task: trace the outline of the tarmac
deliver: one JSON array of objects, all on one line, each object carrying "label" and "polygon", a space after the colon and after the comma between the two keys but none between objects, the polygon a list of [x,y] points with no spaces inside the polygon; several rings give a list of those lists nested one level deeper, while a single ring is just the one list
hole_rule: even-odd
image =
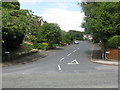
[{"label": "tarmac", "polygon": [[[39,58],[44,58],[45,57],[50,53],[51,53],[52,50],[48,51],[50,50],[46,51],[42,50],[34,50],[34,49],[30,52],[28,53],[38,52],[33,54],[34,55],[30,55],[19,58],[21,60],[16,60],[12,62],[2,63],[1,62],[0,67],[3,66],[3,67],[10,66],[18,64],[24,64],[35,61]],[[90,61],[93,63],[101,64],[108,65],[113,65],[117,66],[120,65],[120,62],[116,61],[118,60],[106,60],[102,59],[102,53],[101,49],[98,44],[93,44],[92,50],[91,57]],[[21,54],[25,54],[27,53],[23,53]],[[26,58],[27,56],[27,60]]]}]

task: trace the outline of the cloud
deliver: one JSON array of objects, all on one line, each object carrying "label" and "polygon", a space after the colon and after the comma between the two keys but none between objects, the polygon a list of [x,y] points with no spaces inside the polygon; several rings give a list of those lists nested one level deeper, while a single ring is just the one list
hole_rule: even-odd
[{"label": "cloud", "polygon": [[[83,12],[82,14],[79,6],[78,7],[76,2],[71,2],[76,0],[69,0],[69,2],[66,2],[66,0],[62,1],[64,0],[59,1],[61,0],[58,1],[58,0],[55,1],[55,0],[51,0],[54,1],[54,2],[44,2],[48,0],[43,0],[45,1],[41,0],[36,0],[32,2],[28,1],[30,2],[21,2],[21,9],[25,9],[27,8],[33,11],[35,15],[42,16],[44,20],[48,21],[50,23],[58,23],[62,30],[68,31],[69,30],[75,30],[84,31],[84,29],[80,27],[83,20],[84,14]],[[50,0],[49,0],[50,1],[52,1]]]},{"label": "cloud", "polygon": [[74,30],[83,31],[84,29],[80,27],[80,26],[82,22],[84,17],[84,13],[79,13],[81,12],[75,11],[65,10],[57,8],[48,8],[45,13],[40,16],[43,16],[44,20],[46,20],[51,23],[58,23],[60,25],[61,29],[66,31],[70,30]]}]

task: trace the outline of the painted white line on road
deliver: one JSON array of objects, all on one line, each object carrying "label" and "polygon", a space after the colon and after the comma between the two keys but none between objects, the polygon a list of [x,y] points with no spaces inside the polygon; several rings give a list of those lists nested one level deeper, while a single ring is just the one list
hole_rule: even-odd
[{"label": "painted white line on road", "polygon": [[76,52],[76,50],[72,51],[75,52]]},{"label": "painted white line on road", "polygon": [[70,56],[72,54],[70,53],[66,56]]},{"label": "painted white line on road", "polygon": [[76,59],[74,60],[67,64],[79,64],[77,60]]},{"label": "painted white line on road", "polygon": [[60,58],[60,61],[64,60],[65,58],[64,56],[61,60]]},{"label": "painted white line on road", "polygon": [[58,65],[59,72],[60,71],[62,70],[60,65]]}]

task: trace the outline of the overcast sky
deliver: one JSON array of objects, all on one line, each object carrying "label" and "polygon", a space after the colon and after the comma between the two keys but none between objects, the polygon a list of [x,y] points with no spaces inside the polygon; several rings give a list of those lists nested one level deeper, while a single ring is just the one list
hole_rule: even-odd
[{"label": "overcast sky", "polygon": [[45,22],[45,20],[49,23],[56,23],[60,26],[62,30],[67,31],[71,30],[84,31],[84,29],[80,27],[82,22],[83,22],[84,14],[83,12],[82,14],[80,7],[76,4],[80,1],[76,0],[58,0],[60,1],[56,0],[35,0],[31,1],[27,0],[19,0],[19,1],[21,5],[21,9],[28,9],[33,11],[35,15],[42,16],[44,20]]}]

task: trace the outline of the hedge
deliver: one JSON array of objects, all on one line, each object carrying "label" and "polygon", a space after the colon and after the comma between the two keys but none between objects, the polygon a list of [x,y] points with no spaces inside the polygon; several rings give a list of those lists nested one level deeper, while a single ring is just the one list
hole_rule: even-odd
[{"label": "hedge", "polygon": [[109,48],[118,49],[118,48],[120,45],[120,35],[116,35],[108,39],[107,44],[107,48]]}]

